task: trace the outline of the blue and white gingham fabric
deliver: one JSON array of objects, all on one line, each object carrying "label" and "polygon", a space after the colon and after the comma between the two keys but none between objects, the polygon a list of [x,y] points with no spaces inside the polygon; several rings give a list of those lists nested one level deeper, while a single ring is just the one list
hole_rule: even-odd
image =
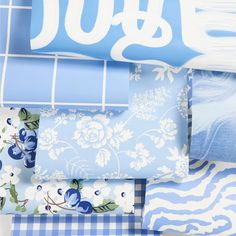
[{"label": "blue and white gingham fabric", "polygon": [[0,106],[23,107],[72,108],[112,109],[110,108],[124,109],[128,107],[129,64],[122,63],[80,59],[73,57],[65,57],[54,55],[33,54],[30,49],[30,27],[31,1],[27,0],[0,0]]},{"label": "blue and white gingham fabric", "polygon": [[14,216],[12,224],[12,236],[58,236],[56,235],[64,236],[68,236],[72,235],[75,236],[79,235],[90,236],[98,236],[107,235],[111,236],[120,235],[124,236],[135,235],[157,236],[161,234],[155,231],[142,230],[141,225],[142,216],[142,212],[144,201],[145,190],[146,180],[136,180],[135,191],[135,215],[121,215],[79,216],[52,216],[54,217],[46,216]]}]

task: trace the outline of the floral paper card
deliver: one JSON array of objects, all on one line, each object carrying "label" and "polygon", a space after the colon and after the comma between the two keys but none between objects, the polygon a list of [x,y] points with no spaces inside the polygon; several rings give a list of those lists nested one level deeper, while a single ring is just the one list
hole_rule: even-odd
[{"label": "floral paper card", "polygon": [[219,161],[236,162],[236,155],[235,157],[236,149],[235,141],[236,133],[236,109],[235,105],[236,99],[236,74],[232,73],[217,72],[201,71],[195,70],[189,75],[190,79],[189,81],[192,88],[192,99],[191,103],[192,119],[192,128],[190,152],[190,157],[193,159],[202,159]]},{"label": "floral paper card", "polygon": [[32,9],[31,36],[31,48],[36,52],[46,53],[77,54],[81,54],[105,60],[112,60],[154,64],[177,67],[183,67],[201,69],[215,70],[236,71],[235,61],[236,59],[236,31],[235,27],[236,13],[231,9],[236,9],[236,2],[233,0],[211,0],[207,1],[197,0],[121,0],[117,1],[113,0],[86,0],[82,1],[72,0],[33,0]]},{"label": "floral paper card", "polygon": [[188,123],[187,119],[188,113],[188,104],[187,100],[188,88],[187,83],[186,70],[171,68],[165,68],[146,65],[136,65],[131,75],[129,105],[129,110],[122,112],[111,111],[103,113],[95,111],[87,112],[72,110],[42,110],[41,115],[36,165],[36,172],[37,176],[43,179],[56,179],[60,178],[65,179],[78,178],[132,178],[185,177],[188,172],[188,158],[187,151]]},{"label": "floral paper card", "polygon": [[37,178],[34,170],[37,141],[37,133],[39,122],[39,116],[36,111],[24,109],[0,108],[0,213],[3,214],[98,214],[112,213],[117,214],[130,214],[134,213],[134,180],[91,180],[73,179],[64,181],[62,180],[53,180],[45,182]]},{"label": "floral paper card", "polygon": [[152,230],[163,231],[174,233],[181,233],[185,235],[197,235],[222,236],[235,235],[236,229],[236,207],[235,203],[236,199],[236,163],[217,162],[194,160],[190,162],[190,169],[189,176],[181,181],[174,180],[169,182],[159,180],[148,182],[146,189],[145,204],[143,216],[143,228]]}]

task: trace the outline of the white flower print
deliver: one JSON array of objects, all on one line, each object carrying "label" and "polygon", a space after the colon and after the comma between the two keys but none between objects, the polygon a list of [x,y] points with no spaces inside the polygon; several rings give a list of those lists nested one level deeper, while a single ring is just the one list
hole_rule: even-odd
[{"label": "white flower print", "polygon": [[107,182],[104,180],[98,180],[94,182],[92,186],[84,186],[81,191],[81,194],[83,198],[87,198],[90,199],[94,206],[97,206],[102,204],[104,199],[108,196],[111,190],[107,185]]},{"label": "white flower print", "polygon": [[59,180],[68,178],[64,175],[66,174],[62,171],[56,170],[52,173],[51,179],[56,179],[57,180],[58,179]]},{"label": "white flower print", "polygon": [[39,140],[39,148],[43,150],[48,150],[52,149],[53,145],[55,145],[57,140],[58,132],[51,128],[49,128],[45,129],[40,135]]},{"label": "white flower print", "polygon": [[105,173],[101,176],[99,176],[99,178],[104,179],[125,179],[132,178],[132,176],[131,176],[126,173],[122,173],[114,171],[115,172],[111,172]]},{"label": "white flower print", "polygon": [[76,118],[76,112],[75,114],[74,110],[70,110],[70,113],[66,114],[65,113],[61,113],[61,114],[56,116],[54,122],[56,123],[54,124],[61,125],[67,125],[69,119],[70,120],[75,120]]},{"label": "white flower print", "polygon": [[0,152],[6,145],[7,141],[11,140],[13,134],[14,136],[15,132],[16,131],[11,132],[10,133],[8,128],[7,130],[7,127],[4,128],[0,130],[5,130],[1,132],[0,135]]},{"label": "white flower print", "polygon": [[41,204],[39,204],[37,210],[38,208],[38,213],[41,214],[43,214],[52,215],[56,213],[60,210],[62,209],[58,207],[59,206],[49,204],[45,202]]},{"label": "white flower print", "polygon": [[0,195],[1,199],[2,197],[6,197],[6,190],[2,187],[0,187]]},{"label": "white flower print", "polygon": [[32,174],[31,180],[32,186],[27,187],[25,191],[25,197],[30,200],[36,200],[38,202],[42,201],[46,193],[49,189],[44,187],[43,188],[42,181],[35,177],[37,176],[33,175]]},{"label": "white flower print", "polygon": [[44,188],[43,187],[41,183],[40,183],[37,185],[31,186],[26,189],[25,192],[25,197],[30,200],[36,200],[37,202],[41,202],[44,198],[46,195],[48,189]]},{"label": "white flower print", "polygon": [[160,132],[162,135],[163,139],[168,140],[174,140],[177,133],[177,126],[172,119],[168,118],[166,119],[162,119],[160,122]]},{"label": "white flower print", "polygon": [[163,106],[164,103],[169,95],[167,90],[163,87],[159,88],[144,91],[143,93],[135,93],[132,99],[130,107],[131,110],[135,115],[138,119],[149,120],[153,120],[157,119],[156,113],[157,109],[157,107]]},{"label": "white flower print", "polygon": [[135,64],[134,67],[134,72],[130,74],[130,80],[138,81],[141,80],[140,73],[141,75],[142,69],[142,65],[140,64]]},{"label": "white flower print", "polygon": [[93,117],[87,116],[82,117],[77,123],[76,125],[77,129],[74,133],[74,138],[77,142],[77,144],[81,146],[83,148],[91,148],[89,147],[95,148],[99,148],[103,146],[107,143],[107,140],[111,137],[112,133],[112,129],[108,125],[110,121],[106,116],[101,114],[98,114]]},{"label": "white flower print", "polygon": [[154,142],[156,148],[158,149],[162,148],[165,144],[165,140],[163,138],[156,135],[149,135],[150,139]]},{"label": "white flower print", "polygon": [[172,83],[174,80],[173,73],[176,74],[181,70],[181,68],[177,68],[171,67],[167,65],[166,66],[162,65],[164,66],[159,66],[154,69],[153,68],[153,72],[157,72],[155,80],[159,80],[163,81],[165,78],[169,78],[167,79]]},{"label": "white flower print", "polygon": [[130,129],[125,129],[125,125],[124,122],[117,122],[114,126],[112,131],[112,135],[109,141],[112,146],[117,149],[119,149],[121,143],[125,142],[131,138],[132,138],[132,131],[128,130]]},{"label": "white flower print", "polygon": [[6,183],[10,183],[14,185],[18,183],[19,181],[20,180],[18,175],[21,173],[21,169],[20,169],[16,167],[14,167],[10,165],[6,165],[5,167],[4,165],[3,171],[4,171],[2,175],[1,174],[2,182]]},{"label": "white flower print", "polygon": [[157,170],[163,173],[164,174],[168,174],[172,172],[172,170],[168,167],[164,165],[162,166],[157,168]]},{"label": "white flower print", "polygon": [[68,148],[65,147],[62,147],[58,148],[53,148],[49,149],[48,153],[49,157],[53,160],[57,160],[62,153]]},{"label": "white flower print", "polygon": [[134,211],[134,204],[133,206],[134,198],[134,192],[133,185],[130,183],[126,183],[122,185],[120,185],[115,187],[114,192],[115,196],[115,200],[114,198],[116,204],[120,206],[125,213],[133,213]]},{"label": "white flower print", "polygon": [[7,142],[9,142],[12,138],[18,131],[18,127],[20,123],[20,118],[19,120],[18,114],[19,110],[11,110],[8,108],[3,108],[4,110],[5,111],[1,113],[0,120],[0,151],[5,147]]},{"label": "white flower print", "polygon": [[190,87],[186,86],[182,89],[181,89],[177,96],[177,108],[180,113],[180,114],[183,118],[187,119],[188,115],[188,96],[189,88]]},{"label": "white flower print", "polygon": [[25,196],[27,199],[34,200],[38,202],[42,202],[45,201],[45,197],[47,200],[48,196],[48,195],[55,201],[63,201],[63,194],[69,187],[66,183],[65,181],[59,181],[53,180],[46,182],[44,182],[40,180],[34,175],[31,178],[32,186],[26,188],[25,192]]},{"label": "white flower print", "polygon": [[148,150],[144,148],[144,144],[142,143],[137,143],[135,147],[135,151],[128,150],[126,154],[134,160],[130,162],[130,168],[135,169],[137,171],[141,170],[144,166],[145,167],[150,164],[155,160],[155,157],[151,156]]},{"label": "white flower print", "polygon": [[51,117],[56,115],[58,111],[58,109],[51,109],[43,108],[41,109],[40,110],[40,116],[45,117]]},{"label": "white flower print", "polygon": [[189,163],[188,148],[186,144],[184,144],[180,152],[176,147],[174,148],[169,148],[169,152],[171,153],[171,156],[167,157],[169,160],[175,160],[176,162],[175,174],[179,177],[182,178],[186,177],[188,173],[189,169]]},{"label": "white flower print", "polygon": [[98,166],[103,167],[107,165],[110,160],[111,155],[110,151],[104,148],[103,148],[99,150],[96,156],[96,158],[95,162],[96,162]]}]

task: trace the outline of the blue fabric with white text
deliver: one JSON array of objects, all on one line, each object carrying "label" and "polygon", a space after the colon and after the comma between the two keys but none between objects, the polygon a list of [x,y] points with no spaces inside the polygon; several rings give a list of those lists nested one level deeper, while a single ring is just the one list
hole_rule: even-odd
[{"label": "blue fabric with white text", "polygon": [[36,52],[56,53],[76,55],[74,54],[81,54],[101,59],[110,60],[127,61],[163,65],[169,65],[175,67],[183,67],[201,69],[215,70],[236,71],[235,61],[236,59],[236,31],[235,27],[236,13],[231,10],[236,8],[236,2],[229,0],[215,0],[211,1],[191,0],[163,0],[159,1],[153,0],[136,0],[128,1],[122,0],[118,1],[94,0],[77,1],[59,0],[48,1],[38,0],[33,0],[32,20],[31,29],[31,48]]}]

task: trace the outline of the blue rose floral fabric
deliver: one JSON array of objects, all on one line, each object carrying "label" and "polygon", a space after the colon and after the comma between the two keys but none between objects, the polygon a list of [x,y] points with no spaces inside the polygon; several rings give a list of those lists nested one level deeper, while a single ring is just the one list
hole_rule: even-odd
[{"label": "blue rose floral fabric", "polygon": [[[38,136],[37,134],[39,125],[39,115],[36,110],[5,108],[1,108],[0,111],[0,213],[4,214],[95,214],[115,213],[116,214],[130,214],[134,213],[134,180],[89,180],[73,179],[65,181],[59,180],[41,181],[35,174],[35,165],[36,151]],[[62,173],[58,172],[55,176],[59,177]]]},{"label": "blue rose floral fabric", "polygon": [[[103,113],[96,111],[85,112],[74,110],[41,110],[41,116],[39,134],[39,141],[36,164],[36,173],[39,178],[44,179],[52,179],[56,178],[69,179],[77,177],[102,179],[107,178],[153,178],[185,177],[188,173],[188,157],[187,153],[188,131],[188,107],[187,96],[188,92],[187,79],[187,70],[146,65],[136,65],[132,70],[130,78],[130,85],[129,110],[123,112],[111,111]],[[58,178],[57,172],[61,174]]]}]

